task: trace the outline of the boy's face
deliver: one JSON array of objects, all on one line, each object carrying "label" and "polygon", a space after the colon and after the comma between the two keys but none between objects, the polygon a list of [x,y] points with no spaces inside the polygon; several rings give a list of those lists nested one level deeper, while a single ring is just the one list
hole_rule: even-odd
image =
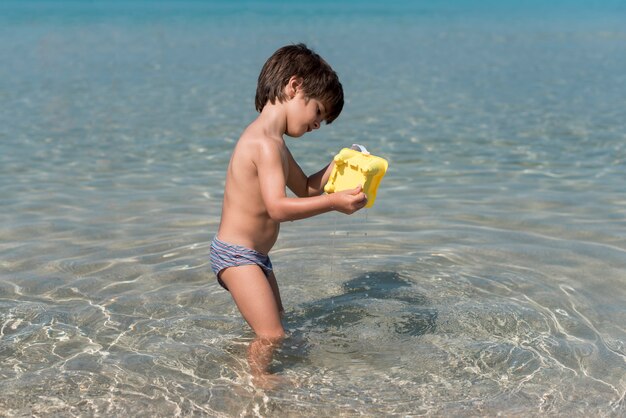
[{"label": "boy's face", "polygon": [[286,134],[292,137],[300,137],[306,133],[319,128],[326,115],[326,108],[322,102],[313,98],[307,98],[302,90],[299,90],[294,97],[287,102],[287,130]]}]

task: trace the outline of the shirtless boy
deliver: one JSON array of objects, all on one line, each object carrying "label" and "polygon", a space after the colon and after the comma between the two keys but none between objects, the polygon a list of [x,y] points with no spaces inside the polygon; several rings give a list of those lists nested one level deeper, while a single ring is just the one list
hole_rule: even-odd
[{"label": "shirtless boy", "polygon": [[[255,103],[259,116],[244,130],[233,151],[227,171],[220,227],[211,245],[211,263],[221,285],[230,292],[239,310],[257,336],[248,349],[248,360],[252,374],[258,378],[268,377],[267,369],[275,349],[285,336],[281,320],[283,309],[279,290],[268,254],[277,239],[280,223],[309,217],[335,210],[349,215],[365,206],[366,198],[360,187],[328,195],[322,193],[332,168],[332,162],[318,172],[310,176],[305,175],[286,146],[283,136],[300,137],[306,133],[319,128],[322,122],[330,123],[339,116],[343,106],[343,90],[336,73],[322,58],[303,44],[282,47],[268,59],[259,75]],[[286,186],[297,196],[287,197]]]}]

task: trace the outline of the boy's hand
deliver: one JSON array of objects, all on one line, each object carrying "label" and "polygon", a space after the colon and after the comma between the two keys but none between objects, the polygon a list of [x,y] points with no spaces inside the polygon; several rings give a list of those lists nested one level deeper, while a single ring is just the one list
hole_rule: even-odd
[{"label": "boy's hand", "polygon": [[367,203],[367,198],[365,194],[362,190],[362,186],[360,185],[355,188],[338,192],[328,195],[331,199],[333,209],[346,214],[351,214],[364,207]]}]

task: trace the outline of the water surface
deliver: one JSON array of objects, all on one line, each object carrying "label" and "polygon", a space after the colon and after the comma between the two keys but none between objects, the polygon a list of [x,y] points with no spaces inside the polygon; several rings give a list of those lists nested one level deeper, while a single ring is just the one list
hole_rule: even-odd
[{"label": "water surface", "polygon": [[[437,6],[424,2],[313,4],[293,6],[283,2],[250,2],[234,6],[224,2],[116,2],[112,3],[42,2],[3,2],[0,11],[0,300],[0,410],[3,415],[189,416],[494,415],[622,416],[626,408],[626,110],[626,33],[623,28],[624,8],[619,2],[525,4],[449,1]],[[209,270],[208,248],[219,221],[224,173],[234,141],[254,115],[255,79],[265,59],[280,45],[303,40],[335,66],[347,92],[344,113],[331,125],[288,144],[306,172],[315,172],[341,148],[358,141],[391,163],[373,208],[351,216],[329,214],[284,225],[272,256],[287,312],[285,323],[290,335],[271,368],[293,383],[269,392],[252,386],[244,354],[253,335]]]}]

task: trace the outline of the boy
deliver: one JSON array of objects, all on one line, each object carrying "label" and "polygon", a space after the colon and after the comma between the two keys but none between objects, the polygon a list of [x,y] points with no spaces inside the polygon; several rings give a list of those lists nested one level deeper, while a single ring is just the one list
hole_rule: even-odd
[{"label": "boy", "polygon": [[[275,349],[286,335],[280,320],[284,312],[279,290],[268,254],[277,239],[280,223],[310,217],[334,210],[350,214],[365,206],[366,198],[360,186],[352,190],[322,196],[323,189],[332,168],[332,162],[317,173],[307,177],[292,156],[282,136],[299,137],[319,127],[323,120],[328,124],[338,117],[343,107],[343,90],[336,73],[320,56],[302,44],[281,47],[267,60],[259,76],[255,101],[256,110],[261,113],[243,132],[233,151],[227,171],[220,227],[211,245],[211,264],[220,284],[230,292],[239,310],[257,336],[248,349],[248,360],[253,376],[262,382],[268,379],[267,369]],[[286,197],[286,186],[298,197]]]}]

